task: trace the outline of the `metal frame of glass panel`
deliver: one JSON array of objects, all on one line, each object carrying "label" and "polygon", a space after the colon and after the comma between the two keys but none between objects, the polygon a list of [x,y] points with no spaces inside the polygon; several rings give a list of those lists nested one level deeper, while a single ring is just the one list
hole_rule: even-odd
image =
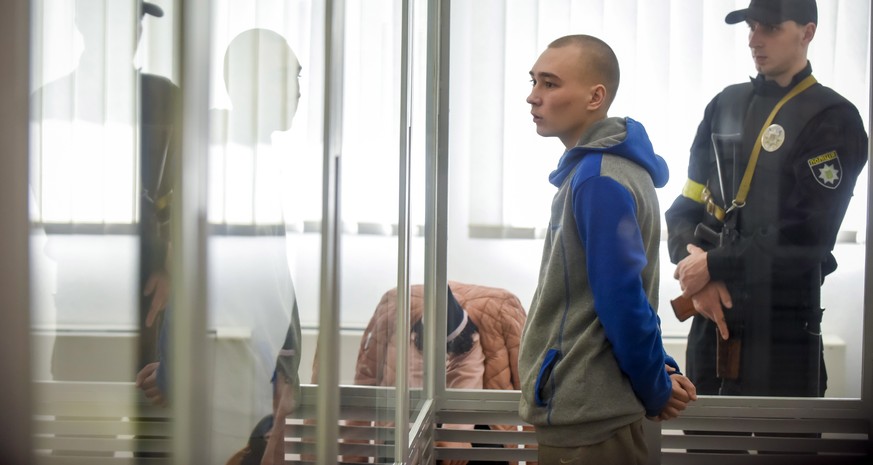
[{"label": "metal frame of glass panel", "polygon": [[175,252],[172,259],[170,272],[173,279],[172,307],[186,310],[173,313],[173,324],[170,328],[172,361],[170,377],[171,383],[173,430],[173,459],[179,463],[194,463],[205,458],[210,460],[211,402],[208,386],[211,378],[208,365],[202,362],[206,357],[208,311],[206,285],[206,240],[207,230],[205,209],[206,175],[208,148],[208,130],[209,86],[201,85],[210,79],[209,54],[202,51],[208,50],[211,38],[211,9],[209,0],[186,0],[177,2],[179,18],[174,26],[181,38],[180,51],[182,100],[182,152],[186,155],[174,161],[173,171],[179,175],[179,188],[174,203],[171,235]]},{"label": "metal frame of glass panel", "polygon": [[[395,314],[395,329],[400,334],[410,334],[410,318],[409,314],[410,298],[409,287],[410,283],[409,268],[410,213],[411,115],[411,96],[410,89],[412,77],[412,58],[411,53],[413,8],[408,0],[400,0],[401,17],[400,77],[399,155],[398,224],[397,265],[397,310]],[[409,422],[410,402],[408,376],[396,376],[395,437],[406,438],[409,432]],[[397,344],[396,372],[402,374],[408,366],[409,353],[407,344]],[[406,457],[409,449],[408,440],[395,441],[394,457]]]},{"label": "metal frame of glass panel", "polygon": [[328,0],[325,4],[325,84],[323,125],[324,131],[323,168],[322,248],[319,335],[319,364],[318,383],[320,387],[317,405],[318,418],[317,431],[317,463],[326,465],[335,462],[337,457],[339,380],[338,368],[339,348],[334,342],[339,337],[340,241],[341,207],[340,198],[342,155],[343,76],[345,0]]},{"label": "metal frame of glass panel", "polygon": [[4,324],[0,326],[0,337],[4,342],[4,349],[0,355],[0,370],[13,375],[7,380],[0,405],[3,415],[0,439],[0,461],[11,463],[25,463],[32,456],[30,363],[29,270],[28,168],[29,162],[28,139],[30,44],[30,4],[25,0],[18,0],[4,5],[4,13],[0,19],[0,38],[5,46],[0,52],[0,94],[4,104],[0,111],[0,138],[3,142],[3,155],[0,159],[0,198],[5,199],[0,204],[0,271],[0,295],[3,301]]}]

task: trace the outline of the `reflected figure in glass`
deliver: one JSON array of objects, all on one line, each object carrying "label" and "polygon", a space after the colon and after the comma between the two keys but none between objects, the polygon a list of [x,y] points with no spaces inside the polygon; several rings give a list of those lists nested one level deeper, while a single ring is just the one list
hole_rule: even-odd
[{"label": "reflected figure in glass", "polygon": [[[142,288],[139,311],[140,335],[140,370],[136,377],[137,385],[151,401],[157,404],[166,404],[168,391],[166,375],[168,368],[163,338],[167,338],[166,329],[171,282],[169,273],[171,252],[170,227],[170,217],[176,176],[171,167],[180,154],[181,135],[179,130],[180,104],[180,89],[164,77],[140,72],[140,159],[140,222],[139,226],[140,244],[140,280]],[[144,1],[141,5],[141,15],[163,16],[162,8]],[[138,32],[138,39],[142,32],[141,25]]]},{"label": "reflected figure in glass", "polygon": [[[39,23],[45,30],[41,45],[46,58],[37,65],[37,79],[75,61],[75,67],[35,90],[31,100],[32,181],[34,213],[47,232],[46,257],[54,262],[56,274],[40,270],[33,280],[52,289],[55,322],[42,319],[43,301],[34,310],[39,325],[51,328],[50,379],[59,383],[71,381],[95,384],[99,393],[103,382],[129,383],[139,376],[149,381],[146,396],[159,405],[164,402],[157,378],[161,317],[169,298],[168,259],[170,253],[169,218],[174,180],[169,163],[179,155],[179,88],[167,77],[146,72],[135,62],[145,21],[163,20],[164,10],[154,3],[133,0],[124,2],[79,0],[39,5]],[[125,410],[132,431],[139,432],[145,423],[155,423],[142,412],[138,396],[112,401],[117,408]],[[167,456],[163,434],[152,434],[151,452],[142,452],[141,435],[136,433],[128,446],[136,457]],[[64,450],[52,450],[52,456],[74,455],[87,441]],[[68,26],[71,33],[69,44],[51,40],[62,37]],[[87,422],[75,428],[82,438],[89,434]],[[112,450],[97,453],[112,456]]]},{"label": "reflected figure in glass", "polygon": [[[121,250],[131,237],[138,245],[139,268],[135,294],[139,305],[137,354],[134,369],[123,377],[130,380],[138,370],[158,359],[157,343],[160,314],[168,300],[167,258],[169,251],[169,209],[173,182],[168,163],[180,149],[176,123],[180,90],[168,77],[147,73],[134,66],[133,59],[142,34],[142,22],[148,17],[159,20],[165,12],[153,3],[136,1],[136,39],[126,56],[106,47],[107,31],[103,24],[118,17],[124,8],[110,8],[102,2],[80,0],[73,7],[76,29],[82,36],[82,49],[75,69],[35,90],[31,100],[33,131],[34,172],[40,175],[32,184],[36,195],[34,202],[40,219],[50,232],[46,254],[57,262],[58,283],[52,284],[58,323],[83,322],[94,316],[87,312],[104,310],[91,304],[92,292],[104,296],[98,303],[111,302],[111,321],[123,321],[127,316],[126,309],[116,292],[126,291],[129,261],[127,250]],[[65,338],[53,346],[51,373],[55,379],[85,380],[76,351],[69,349]],[[131,370],[129,366],[109,368],[109,372]],[[139,186],[136,201],[127,196]],[[114,376],[103,372],[100,379]],[[117,289],[95,289],[119,285]],[[136,236],[121,233],[136,232]]]},{"label": "reflected figure in glass", "polygon": [[[284,459],[284,420],[299,404],[300,382],[298,372],[301,354],[301,332],[295,291],[290,271],[286,239],[285,209],[289,200],[284,184],[289,154],[288,148],[278,141],[282,132],[289,130],[298,106],[300,63],[284,37],[269,29],[250,29],[236,35],[226,49],[223,65],[224,81],[230,108],[211,110],[210,189],[210,222],[214,230],[210,237],[210,309],[215,324],[251,328],[251,341],[247,354],[231,354],[216,361],[216,380],[233,382],[240,376],[250,376],[254,397],[251,406],[232,398],[215,400],[214,412],[218,429],[225,422],[236,422],[248,417],[252,430],[247,445],[231,459],[231,463],[282,463]],[[240,359],[252,361],[249,369],[234,369]]]}]

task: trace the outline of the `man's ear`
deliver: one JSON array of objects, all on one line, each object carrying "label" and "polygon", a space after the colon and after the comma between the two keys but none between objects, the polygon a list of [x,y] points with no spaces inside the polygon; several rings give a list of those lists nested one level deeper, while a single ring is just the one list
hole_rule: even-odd
[{"label": "man's ear", "polygon": [[803,41],[807,46],[813,39],[816,31],[817,25],[814,23],[808,23],[803,30]]},{"label": "man's ear", "polygon": [[595,111],[600,109],[604,107],[607,97],[607,90],[603,84],[595,84],[592,88],[588,105],[588,110]]}]

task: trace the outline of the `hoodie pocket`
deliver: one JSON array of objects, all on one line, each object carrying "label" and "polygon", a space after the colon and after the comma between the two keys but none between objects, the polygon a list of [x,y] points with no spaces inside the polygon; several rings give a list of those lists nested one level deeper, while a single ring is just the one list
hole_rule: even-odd
[{"label": "hoodie pocket", "polygon": [[548,403],[545,393],[547,385],[552,384],[552,373],[561,356],[561,352],[557,349],[549,349],[546,354],[536,379],[535,388],[535,401],[538,406],[546,406]]}]

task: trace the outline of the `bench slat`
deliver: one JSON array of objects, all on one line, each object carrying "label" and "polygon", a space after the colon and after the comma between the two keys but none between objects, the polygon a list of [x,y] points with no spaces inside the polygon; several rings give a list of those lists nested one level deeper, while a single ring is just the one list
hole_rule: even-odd
[{"label": "bench slat", "polygon": [[172,460],[168,457],[110,457],[88,456],[65,456],[41,454],[37,454],[35,461],[37,465],[172,465]]},{"label": "bench slat", "polygon": [[111,419],[94,420],[90,419],[68,419],[59,417],[51,418],[36,418],[33,424],[35,434],[79,435],[85,432],[96,435],[137,435],[170,436],[172,427],[172,423],[168,421],[140,421],[123,418],[117,420]]},{"label": "bench slat", "polygon": [[171,463],[167,457],[134,457],[134,453],[148,452],[166,456],[171,449],[172,422],[168,417],[170,410],[151,405],[132,382],[35,381],[33,385],[35,403],[33,427],[35,434],[33,438],[38,463],[51,465],[104,464],[158,464]]},{"label": "bench slat", "polygon": [[149,438],[136,438],[128,436],[37,436],[33,438],[36,449],[75,452],[79,451],[94,452],[167,452],[171,447],[170,438],[157,439]]}]

